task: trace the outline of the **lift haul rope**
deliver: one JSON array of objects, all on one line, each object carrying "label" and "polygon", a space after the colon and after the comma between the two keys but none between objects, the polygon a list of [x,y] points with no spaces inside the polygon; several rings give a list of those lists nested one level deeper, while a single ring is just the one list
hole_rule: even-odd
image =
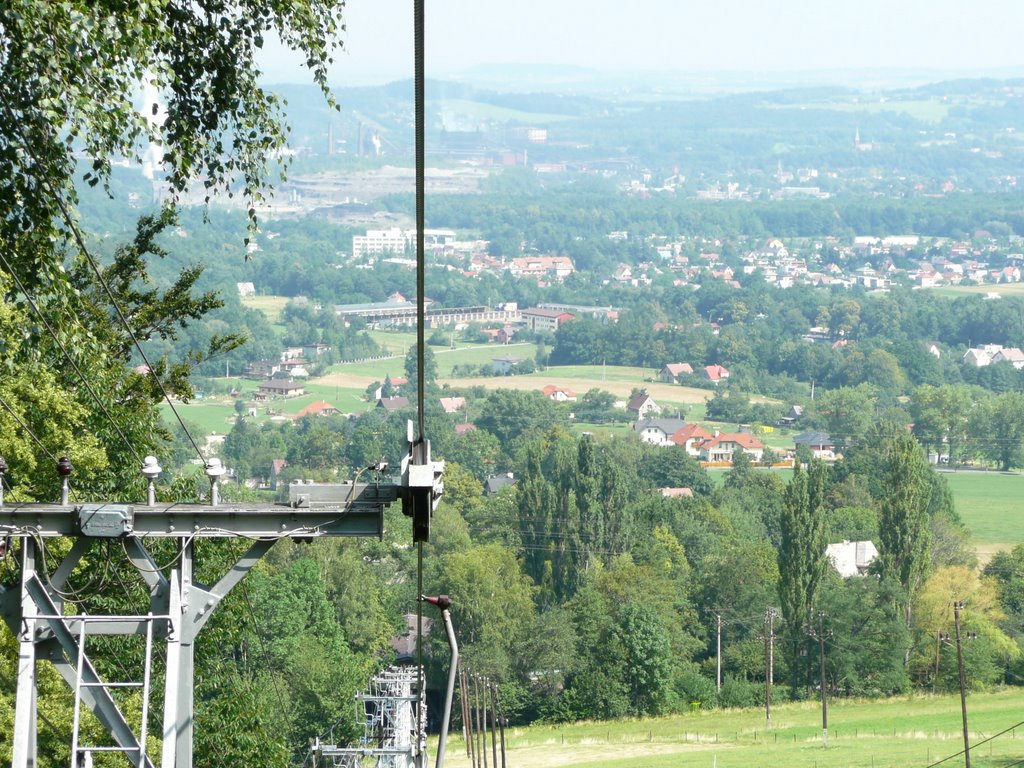
[{"label": "lift haul rope", "polygon": [[[424,0],[414,0],[414,69],[415,189],[417,295],[417,396],[418,440],[412,447],[415,463],[417,447],[422,451],[425,446],[425,306],[425,257],[424,253],[425,197],[425,17]],[[420,737],[424,752],[420,759],[422,765],[425,754],[425,723],[424,713],[426,681],[423,672],[423,602],[417,599],[417,623],[416,654],[420,680],[418,687],[418,710]],[[423,539],[418,534],[416,513],[430,515],[430,510],[413,509],[413,531],[417,546],[417,598],[423,593]]]}]

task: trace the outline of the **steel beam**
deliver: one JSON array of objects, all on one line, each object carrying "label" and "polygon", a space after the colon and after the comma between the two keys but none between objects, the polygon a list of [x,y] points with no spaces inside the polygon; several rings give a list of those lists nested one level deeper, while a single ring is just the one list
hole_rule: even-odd
[{"label": "steel beam", "polygon": [[[15,720],[13,738],[12,768],[35,768],[37,764],[36,756],[37,734],[36,670],[37,652],[35,640],[36,619],[27,618],[15,624],[15,633],[18,637],[19,646]],[[27,583],[35,577],[36,545],[34,538],[24,538],[21,545],[22,564],[21,611],[23,615],[33,616],[40,612],[27,588]]]},{"label": "steel beam", "polygon": [[[271,548],[281,538],[306,539],[320,537],[383,537],[385,507],[410,494],[405,486],[389,483],[327,485],[294,483],[286,504],[226,504],[208,505],[164,504],[159,506],[97,505],[82,506],[43,504],[0,505],[0,535],[21,539],[22,585],[20,592],[0,587],[0,614],[19,640],[17,700],[12,768],[37,768],[36,745],[36,660],[50,660],[73,689],[80,671],[85,683],[101,682],[87,655],[79,666],[80,641],[87,635],[143,635],[152,616],[168,618],[153,625],[154,635],[164,637],[166,644],[166,680],[161,768],[191,768],[193,756],[194,673],[194,641],[218,605]],[[95,541],[119,539],[127,557],[150,589],[149,613],[88,620],[64,615],[60,591]],[[238,538],[256,539],[249,548],[216,583],[209,587],[193,582],[194,545],[197,538]],[[81,700],[94,712],[119,746],[138,747],[138,741],[105,687],[83,686]],[[76,538],[71,550],[48,579],[37,574],[38,540],[64,536]],[[166,576],[146,550],[145,539],[176,539],[180,555]],[[110,519],[123,521],[123,533],[106,535],[106,528],[94,524],[107,506]],[[152,761],[137,752],[128,756],[137,767],[152,768]]]},{"label": "steel beam", "polygon": [[[328,485],[296,484],[290,487],[294,499],[287,504],[222,504],[216,505],[165,504],[156,507],[132,506],[134,535],[141,538],[229,538],[235,536],[297,538],[329,536],[380,537],[383,532],[383,509],[400,498],[402,487],[390,484],[348,484]],[[80,535],[79,512],[83,505],[71,506],[33,503],[0,506],[0,533],[16,536],[35,535],[47,537]]]},{"label": "steel beam", "polygon": [[[32,601],[48,624],[60,652],[50,655],[57,670],[69,685],[75,688],[78,673],[87,687],[81,689],[82,700],[96,716],[119,745],[126,749],[136,749],[136,753],[126,752],[126,756],[134,765],[153,768],[152,764],[141,752],[138,741],[120,710],[107,689],[98,685],[101,679],[86,655],[82,657],[82,669],[78,669],[78,660],[81,654],[78,641],[68,628],[59,609],[52,600],[37,575],[33,574],[29,579],[23,579],[24,589],[30,596]],[[32,619],[36,623],[42,619]]]}]

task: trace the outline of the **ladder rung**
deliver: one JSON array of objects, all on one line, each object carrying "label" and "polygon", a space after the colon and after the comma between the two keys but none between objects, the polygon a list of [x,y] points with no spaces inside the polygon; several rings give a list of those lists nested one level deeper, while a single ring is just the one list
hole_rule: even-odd
[{"label": "ladder rung", "polygon": [[81,688],[139,688],[143,686],[143,683],[137,682],[81,682]]},{"label": "ladder rung", "polygon": [[104,753],[127,752],[138,752],[140,747],[129,747],[107,746],[103,747],[99,746],[91,747],[86,747],[78,746],[78,752],[100,752]]}]

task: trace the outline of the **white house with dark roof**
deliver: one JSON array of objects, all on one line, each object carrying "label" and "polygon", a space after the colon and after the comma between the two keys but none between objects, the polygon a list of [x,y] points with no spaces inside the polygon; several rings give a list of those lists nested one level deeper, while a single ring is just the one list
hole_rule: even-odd
[{"label": "white house with dark roof", "polygon": [[652,416],[656,416],[660,414],[662,409],[654,400],[654,399],[644,391],[633,396],[627,404],[626,409],[635,414],[640,419],[645,419]]},{"label": "white house with dark roof", "polygon": [[671,446],[675,444],[671,437],[686,426],[685,422],[681,419],[673,418],[655,418],[638,420],[632,428],[639,436],[642,442],[660,446]]}]

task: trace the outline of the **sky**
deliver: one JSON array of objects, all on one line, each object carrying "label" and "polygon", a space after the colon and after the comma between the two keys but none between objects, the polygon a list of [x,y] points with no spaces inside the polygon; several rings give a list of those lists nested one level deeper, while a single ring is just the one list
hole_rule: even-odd
[{"label": "sky", "polygon": [[[528,64],[577,66],[604,71],[819,73],[823,70],[922,70],[966,74],[998,71],[1002,76],[1024,75],[1024,2],[1014,0],[530,0],[426,0],[426,63],[428,77],[450,77],[483,65]],[[412,77],[412,0],[347,0],[344,45],[331,72],[332,85],[362,85]],[[270,45],[262,62],[267,82],[307,82],[297,58],[278,45]]]}]

